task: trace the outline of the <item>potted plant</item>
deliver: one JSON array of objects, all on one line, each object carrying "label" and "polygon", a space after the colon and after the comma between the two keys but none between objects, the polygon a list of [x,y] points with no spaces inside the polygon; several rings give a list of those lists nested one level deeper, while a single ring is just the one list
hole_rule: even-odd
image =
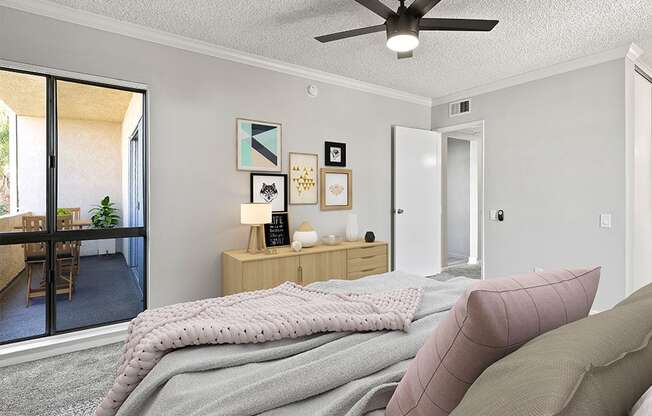
[{"label": "potted plant", "polygon": [[91,218],[91,222],[94,228],[101,229],[108,229],[113,228],[118,225],[120,217],[118,214],[118,210],[115,206],[115,203],[111,202],[109,196],[105,196],[99,204],[89,210],[89,213],[92,214]]},{"label": "potted plant", "polygon": [[[114,228],[118,225],[120,218],[118,214],[118,210],[115,206],[115,203],[111,202],[108,195],[101,200],[100,204],[95,206],[89,210],[91,217],[91,221],[93,228],[100,229],[107,229]],[[116,244],[115,239],[107,239],[103,240],[93,240],[93,246],[96,246],[96,251],[98,255],[103,254],[112,254],[116,252],[115,248]]]},{"label": "potted plant", "polygon": [[67,216],[71,215],[71,213],[68,209],[64,208],[57,208],[57,216]]}]

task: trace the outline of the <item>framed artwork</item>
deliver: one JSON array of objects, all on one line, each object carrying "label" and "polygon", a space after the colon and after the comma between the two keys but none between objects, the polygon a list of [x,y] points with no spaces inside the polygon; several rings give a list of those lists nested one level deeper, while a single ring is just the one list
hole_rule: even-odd
[{"label": "framed artwork", "polygon": [[255,173],[251,173],[250,182],[250,202],[255,203],[268,203],[272,204],[272,212],[287,212],[287,175],[283,174]]},{"label": "framed artwork", "polygon": [[325,141],[325,165],[329,166],[346,167],[346,143],[341,143]]},{"label": "framed artwork", "polygon": [[321,210],[347,210],[352,209],[352,171],[348,169],[322,168],[320,171],[320,206]]},{"label": "framed artwork", "polygon": [[243,119],[237,118],[236,123],[237,157],[237,169],[248,171],[281,171],[281,151],[282,137],[281,124]]},{"label": "framed artwork", "polygon": [[289,185],[290,189],[289,194],[289,203],[298,205],[301,204],[317,204],[318,200],[318,155],[314,154],[300,153],[291,153],[289,155]]},{"label": "framed artwork", "polygon": [[272,223],[264,225],[265,237],[265,242],[267,247],[289,246],[291,243],[290,238],[288,213],[272,213]]}]

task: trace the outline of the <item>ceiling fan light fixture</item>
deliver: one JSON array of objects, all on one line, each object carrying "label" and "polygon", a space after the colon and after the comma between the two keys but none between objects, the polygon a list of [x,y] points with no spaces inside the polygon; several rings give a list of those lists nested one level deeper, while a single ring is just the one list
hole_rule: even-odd
[{"label": "ceiling fan light fixture", "polygon": [[413,50],[417,48],[419,44],[419,40],[418,36],[412,33],[397,33],[387,39],[387,43],[386,44],[389,49],[396,52],[408,52]]}]

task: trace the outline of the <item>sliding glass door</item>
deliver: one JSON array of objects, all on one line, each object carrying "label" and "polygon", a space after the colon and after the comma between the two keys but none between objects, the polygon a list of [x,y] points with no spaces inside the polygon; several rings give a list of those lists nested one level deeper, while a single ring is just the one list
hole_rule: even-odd
[{"label": "sliding glass door", "polygon": [[144,90],[0,68],[0,344],[130,320],[146,307],[146,139],[145,122],[146,94]]}]

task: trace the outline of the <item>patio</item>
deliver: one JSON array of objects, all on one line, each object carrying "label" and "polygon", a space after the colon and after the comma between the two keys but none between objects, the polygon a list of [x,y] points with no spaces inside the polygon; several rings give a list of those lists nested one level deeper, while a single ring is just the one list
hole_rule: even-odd
[{"label": "patio", "polygon": [[[139,227],[143,225],[143,151],[142,128],[143,94],[124,90],[63,80],[56,80],[56,182],[57,230],[101,229],[119,227]],[[55,117],[46,111],[45,77],[0,70],[0,233],[35,232],[55,228],[46,223],[47,179],[47,122]],[[57,243],[57,291],[55,332],[59,332],[133,318],[143,310],[144,248],[143,238],[135,237]],[[47,254],[42,243],[0,245],[0,343],[44,334],[47,307],[42,272]],[[99,206],[102,217],[92,218]]]},{"label": "patio", "polygon": [[[56,317],[58,330],[63,331],[71,329],[132,318],[142,310],[143,301],[141,292],[123,255],[119,254],[87,256],[81,257],[79,274],[77,275],[75,289],[72,296],[72,300],[68,301],[67,295],[58,295],[57,300]],[[15,339],[43,334],[45,329],[45,298],[36,298],[31,301],[31,306],[26,307],[26,274],[23,270],[0,295],[0,343]]]}]

